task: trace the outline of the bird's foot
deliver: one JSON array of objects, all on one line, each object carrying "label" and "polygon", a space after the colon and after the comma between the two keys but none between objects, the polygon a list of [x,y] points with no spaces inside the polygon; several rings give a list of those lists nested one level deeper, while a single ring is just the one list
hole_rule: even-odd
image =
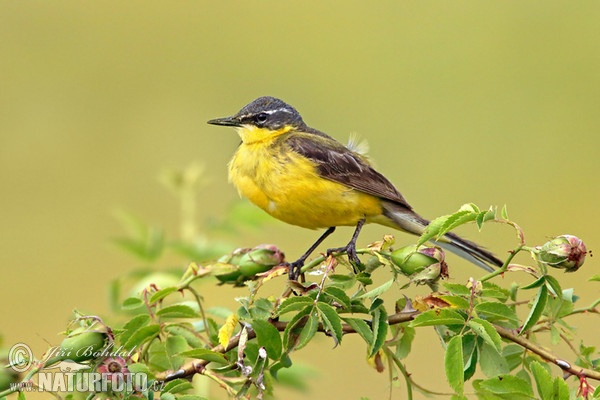
[{"label": "bird's foot", "polygon": [[327,252],[327,256],[333,255],[344,252],[347,254],[348,259],[352,265],[356,268],[361,266],[362,264],[361,260],[358,257],[355,243],[351,242],[344,247],[328,249]]},{"label": "bird's foot", "polygon": [[303,267],[305,259],[301,258],[291,263],[285,263],[288,265],[289,273],[288,271],[289,280],[297,281],[301,274],[301,268]]}]

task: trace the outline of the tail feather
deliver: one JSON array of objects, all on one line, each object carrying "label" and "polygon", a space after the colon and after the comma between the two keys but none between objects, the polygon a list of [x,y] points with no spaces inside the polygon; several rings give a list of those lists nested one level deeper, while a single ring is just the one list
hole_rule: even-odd
[{"label": "tail feather", "polygon": [[[491,253],[476,244],[450,232],[440,239],[431,241],[437,245],[480,267],[489,272],[493,271],[495,267],[501,267],[504,263]],[[383,215],[390,221],[383,224],[417,235],[422,234],[429,221],[421,217],[410,209],[398,204],[389,202],[385,202]]]}]

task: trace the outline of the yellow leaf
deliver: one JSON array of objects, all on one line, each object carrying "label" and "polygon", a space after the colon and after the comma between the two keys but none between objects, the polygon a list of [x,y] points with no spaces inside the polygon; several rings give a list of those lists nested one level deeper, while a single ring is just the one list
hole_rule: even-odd
[{"label": "yellow leaf", "polygon": [[226,320],[225,324],[219,329],[218,336],[219,342],[223,348],[227,346],[231,337],[232,336],[238,322],[238,318],[236,314],[231,314]]}]

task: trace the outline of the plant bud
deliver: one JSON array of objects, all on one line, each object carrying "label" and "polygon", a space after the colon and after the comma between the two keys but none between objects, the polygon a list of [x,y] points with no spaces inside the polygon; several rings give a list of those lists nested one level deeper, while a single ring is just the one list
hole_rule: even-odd
[{"label": "plant bud", "polygon": [[69,334],[61,343],[59,348],[55,353],[57,354],[45,363],[51,365],[59,361],[70,360],[78,363],[91,360],[97,358],[100,351],[105,347],[107,340],[107,334],[104,332],[94,331],[90,331],[83,327],[78,327]]},{"label": "plant bud", "polygon": [[270,270],[271,268],[284,262],[284,255],[276,246],[264,244],[256,247],[242,256],[239,263],[240,269],[243,276],[248,277],[252,277],[257,274]]},{"label": "plant bud", "polygon": [[571,235],[561,235],[547,242],[542,246],[537,248],[537,257],[539,261],[551,267],[565,270],[565,272],[575,272],[583,265],[587,252],[584,242],[580,239]]},{"label": "plant bud", "polygon": [[[416,245],[411,245],[395,250],[391,255],[391,259],[394,264],[398,266],[403,273],[409,276],[422,271],[429,266],[437,263],[445,265],[444,258],[445,258],[444,253],[439,247],[426,247],[420,246],[418,249]],[[442,269],[440,265],[440,272]]]}]

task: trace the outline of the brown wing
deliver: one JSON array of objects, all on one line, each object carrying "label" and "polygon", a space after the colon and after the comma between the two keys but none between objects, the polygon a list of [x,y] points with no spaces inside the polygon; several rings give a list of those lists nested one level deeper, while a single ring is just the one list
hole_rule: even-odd
[{"label": "brown wing", "polygon": [[291,133],[284,139],[287,145],[294,151],[313,161],[317,166],[319,174],[324,178],[340,183],[356,190],[394,202],[409,209],[413,209],[406,201],[390,181],[374,169],[368,162],[365,157],[353,152],[343,145],[327,135],[321,132],[309,129],[310,133],[298,132]]}]

